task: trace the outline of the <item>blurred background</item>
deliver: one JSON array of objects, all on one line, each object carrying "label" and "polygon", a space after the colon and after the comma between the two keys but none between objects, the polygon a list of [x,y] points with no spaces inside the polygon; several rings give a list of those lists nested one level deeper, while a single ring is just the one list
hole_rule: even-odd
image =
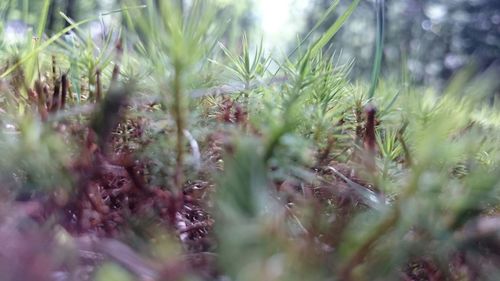
[{"label": "blurred background", "polygon": [[[474,64],[476,72],[482,72],[488,70],[498,74],[500,69],[500,1],[496,0],[386,0],[386,39],[384,53],[383,70],[385,77],[398,77],[405,73],[414,83],[440,86],[457,71],[467,65]],[[227,33],[228,42],[236,45],[243,31],[255,38],[263,37],[266,48],[277,54],[287,54],[292,46],[296,46],[297,40],[304,37],[334,0],[215,0],[225,12],[230,13],[234,23]],[[334,39],[330,52],[335,52],[340,60],[356,60],[351,75],[356,78],[369,77],[371,68],[375,26],[374,0],[363,0],[353,16]],[[67,24],[58,11],[62,11],[72,19],[79,20],[120,8],[132,1],[108,0],[54,0],[48,20],[47,33],[57,32]],[[13,36],[36,23],[37,14],[43,1],[31,0],[3,0],[4,15],[8,20],[4,28],[6,36]],[[322,33],[351,2],[342,0],[333,16],[321,27],[316,30],[316,34]],[[98,22],[87,27],[95,37],[104,31]],[[120,21],[120,14],[116,13],[109,16],[104,16],[101,21],[108,23]],[[153,0],[157,1],[180,1],[189,6],[190,0]],[[316,38],[313,33],[309,40]]]}]

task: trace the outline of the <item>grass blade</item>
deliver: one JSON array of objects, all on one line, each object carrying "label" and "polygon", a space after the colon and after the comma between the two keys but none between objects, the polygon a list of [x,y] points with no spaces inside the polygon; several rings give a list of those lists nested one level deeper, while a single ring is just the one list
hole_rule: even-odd
[{"label": "grass blade", "polygon": [[37,55],[40,52],[46,48],[53,43],[62,36],[76,27],[88,22],[89,22],[95,19],[96,18],[88,18],[90,19],[83,20],[79,22],[71,24],[71,25],[65,28],[34,49],[28,53],[16,63],[3,72],[0,76],[0,78],[4,78],[8,75],[12,73],[15,69],[25,62]]},{"label": "grass blade", "polygon": [[384,34],[385,24],[384,26],[385,16],[385,7],[384,0],[377,0],[376,4],[377,22],[376,46],[375,53],[374,62],[372,71],[372,75],[371,84],[368,96],[369,99],[372,99],[375,93],[375,90],[378,84],[380,73],[383,54]]},{"label": "grass blade", "polygon": [[310,37],[330,16],[334,12],[340,1],[341,0],[335,0],[325,13],[322,15],[320,19],[307,34],[302,40],[300,40],[296,47],[289,53],[288,58],[289,58],[295,54],[296,52]]},{"label": "grass blade", "polygon": [[319,39],[315,42],[311,48],[311,54],[312,56],[316,55],[319,51],[323,49],[339,30],[358,6],[361,0],[354,0],[345,12],[337,19]]},{"label": "grass blade", "polygon": [[39,19],[39,23],[37,33],[38,38],[42,38],[43,33],[46,25],[49,12],[49,9],[51,4],[51,0],[45,0],[42,9],[41,14],[41,18]]}]

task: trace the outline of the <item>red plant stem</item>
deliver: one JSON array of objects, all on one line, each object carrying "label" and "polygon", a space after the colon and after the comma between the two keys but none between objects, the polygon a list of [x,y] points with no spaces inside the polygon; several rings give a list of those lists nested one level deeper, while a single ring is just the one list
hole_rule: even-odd
[{"label": "red plant stem", "polygon": [[97,103],[100,102],[102,94],[102,87],[100,79],[101,74],[100,69],[97,69],[96,72],[96,101]]},{"label": "red plant stem", "polygon": [[46,92],[42,84],[38,79],[35,83],[35,90],[37,94],[38,102],[38,110],[42,121],[44,122],[48,119],[48,114],[46,104]]},{"label": "red plant stem", "polygon": [[59,110],[60,104],[60,84],[61,82],[58,78],[54,83],[54,89],[51,106],[50,105],[50,110],[51,112],[55,112]]},{"label": "red plant stem", "polygon": [[111,80],[113,83],[117,81],[118,79],[119,74],[120,70],[120,68],[118,64],[115,64],[113,69],[112,74]]},{"label": "red plant stem", "polygon": [[61,78],[61,102],[60,109],[64,109],[66,102],[68,87],[68,83],[67,74],[63,74]]},{"label": "red plant stem", "polygon": [[55,55],[52,55],[52,71],[53,79],[53,83],[56,83],[57,78],[56,71],[56,59]]},{"label": "red plant stem", "polygon": [[375,124],[376,108],[372,104],[368,104],[365,108],[366,117],[366,121],[364,138],[365,158],[365,164],[368,170],[373,173],[376,172],[376,166],[375,162],[376,148]]}]

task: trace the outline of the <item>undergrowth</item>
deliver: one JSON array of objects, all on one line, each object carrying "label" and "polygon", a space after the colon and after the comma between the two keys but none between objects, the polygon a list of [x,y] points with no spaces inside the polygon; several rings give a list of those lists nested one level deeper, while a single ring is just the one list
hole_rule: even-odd
[{"label": "undergrowth", "polygon": [[[228,46],[224,34],[228,21],[211,1],[195,1],[183,11],[171,1],[148,1],[144,6],[128,0],[121,9],[99,17],[123,16],[125,25],[112,26],[98,43],[81,27],[92,19],[76,22],[61,14],[69,23],[67,28],[49,38],[43,34],[47,11],[42,11],[36,38],[27,33],[24,41],[0,43],[0,124],[0,237],[6,245],[0,248],[0,275],[6,280],[497,280],[500,249],[499,195],[500,125],[499,104],[490,98],[494,83],[488,75],[474,76],[467,70],[458,74],[444,91],[408,85],[408,81],[383,80],[378,83],[383,39],[383,8],[379,12],[379,35],[372,83],[368,84],[347,78],[353,62],[341,65],[326,47],[360,1],[356,0],[320,38],[299,41],[297,48],[282,60],[264,51],[261,39],[243,35],[239,46]],[[335,1],[322,20],[327,18],[339,1]]]}]

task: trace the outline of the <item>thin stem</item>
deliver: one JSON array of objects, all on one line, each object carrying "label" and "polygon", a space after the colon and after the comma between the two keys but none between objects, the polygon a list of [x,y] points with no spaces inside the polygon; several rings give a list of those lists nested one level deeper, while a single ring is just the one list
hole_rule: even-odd
[{"label": "thin stem", "polygon": [[61,80],[61,100],[60,109],[64,109],[66,104],[67,95],[68,91],[68,82],[67,75],[66,73],[62,75]]},{"label": "thin stem", "polygon": [[385,7],[384,0],[377,0],[376,4],[377,31],[376,36],[375,51],[374,62],[372,70],[372,77],[371,84],[368,96],[369,99],[372,99],[375,93],[376,88],[378,84],[380,73],[383,54],[384,38],[384,31],[385,27],[384,25],[385,11]]},{"label": "thin stem", "polygon": [[181,192],[184,179],[183,169],[184,163],[184,143],[185,137],[184,133],[185,123],[185,104],[184,98],[182,94],[182,83],[181,78],[182,68],[178,63],[174,67],[173,87],[174,103],[172,108],[176,124],[176,163],[175,176],[174,178],[177,191]]},{"label": "thin stem", "polygon": [[366,117],[366,121],[364,137],[364,145],[365,149],[364,156],[364,162],[367,169],[372,175],[376,175],[376,162],[375,164],[376,149],[375,123],[376,108],[372,104],[368,104],[365,108]]},{"label": "thin stem", "polygon": [[96,98],[96,103],[98,103],[101,101],[102,95],[102,90],[101,77],[101,73],[100,69],[97,69],[96,72],[96,93],[95,100]]}]

